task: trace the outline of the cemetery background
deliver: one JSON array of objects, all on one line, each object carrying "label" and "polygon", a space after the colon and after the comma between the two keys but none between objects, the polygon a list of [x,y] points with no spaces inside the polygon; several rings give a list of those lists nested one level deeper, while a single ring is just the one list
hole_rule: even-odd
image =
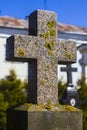
[{"label": "cemetery background", "polygon": [[[6,40],[5,39],[10,36],[11,32],[13,33],[12,29],[13,30],[14,30],[14,31],[14,33],[17,29],[17,27],[15,30],[13,28],[7,29],[4,28],[4,29],[3,33],[4,31],[6,32],[2,34],[2,29],[1,32],[0,36],[1,36],[0,40],[3,41],[4,41],[3,44],[3,49],[5,47],[4,44]],[[81,30],[79,27],[79,29],[77,29],[77,26],[76,28],[78,31],[77,30],[77,34],[76,31],[74,36],[77,36],[74,38],[77,39],[76,37],[78,36],[84,36],[82,37],[85,37],[81,39],[85,39],[86,35],[86,34],[85,30],[86,32],[85,28],[82,29],[82,32]],[[71,24],[68,28],[64,27],[62,28],[67,28],[62,31],[65,31],[63,32],[62,33],[62,38],[64,33],[64,37],[65,37],[65,34],[67,34],[70,35],[68,36],[72,36],[74,30],[72,28],[71,31],[70,30],[71,26]],[[24,78],[22,77],[26,77],[26,73],[25,75],[20,74],[22,73],[17,73],[17,75],[19,78],[20,76],[22,80]],[[15,67],[16,69],[16,64],[12,65],[13,64],[9,65],[8,69],[9,68],[14,68]],[[2,71],[3,73],[2,72],[2,77],[1,78],[8,74],[8,70],[5,74],[4,71]],[[85,40],[81,40],[82,42],[80,43],[86,43]],[[79,72],[81,72],[81,68],[79,68]],[[23,72],[27,73],[27,69],[24,70],[26,71]],[[24,66],[23,64],[23,68],[25,65],[25,68],[26,68],[26,63]],[[17,67],[19,71],[20,68],[21,67]],[[21,30],[21,29],[19,29],[17,30],[19,30],[21,31],[22,33],[23,29],[22,31]],[[66,32],[65,30],[68,30],[66,29],[70,29]],[[2,69],[3,67],[6,68],[6,66],[4,67],[3,65],[5,64],[1,65],[3,66]],[[82,17],[81,16],[83,15],[80,14],[81,19]],[[4,39],[5,40],[2,40],[2,36]],[[61,76],[62,78],[62,74],[60,71]],[[8,30],[12,30],[10,31],[8,33]],[[72,32],[70,33],[72,34],[67,33],[68,32]],[[79,54],[79,59],[81,57]],[[78,33],[79,32],[80,32],[81,31],[81,34],[81,35],[80,34],[80,33]],[[3,60],[2,62],[4,62],[4,57]],[[5,26],[1,27],[1,30],[3,27]],[[83,85],[84,87],[84,83],[82,83]],[[66,37],[67,39],[67,36],[68,35],[66,35]],[[83,22],[82,26],[84,24]],[[8,23],[7,26],[9,26]],[[13,27],[15,28],[17,26]],[[9,34],[9,35],[6,34],[10,33]],[[61,30],[60,33],[61,35]],[[64,26],[66,26],[65,24]],[[73,27],[75,27],[74,25]],[[7,7],[7,4],[6,5]],[[57,6],[58,8],[58,5]],[[70,15],[71,17],[71,14]],[[78,26],[78,23],[77,24]],[[75,66],[76,68],[76,65]],[[64,76],[64,73],[63,74]],[[75,75],[76,77],[76,74]],[[25,29],[26,30],[25,28],[24,31]]]},{"label": "cemetery background", "polygon": [[[18,19],[10,17],[9,17],[3,16],[5,17],[0,17],[0,52],[1,50],[0,59],[0,66],[1,70],[0,79],[2,78],[9,73],[9,69],[15,68],[16,73],[17,71],[17,76],[21,78],[22,80],[26,78],[27,76],[27,64],[25,63],[14,63],[11,62],[9,63],[5,61],[5,53],[6,39],[10,36],[14,34],[22,34],[27,35],[28,33],[28,24],[27,20],[22,19]],[[58,35],[59,39],[65,39],[72,40],[76,41],[77,45],[78,46],[82,44],[86,44],[87,42],[87,29],[85,28],[78,27],[76,26],[70,25],[59,23],[58,24]],[[81,55],[78,50],[77,53],[77,63],[76,63],[71,66],[74,66],[78,68],[78,72],[77,73],[73,73],[73,79],[75,85],[77,81],[81,76],[81,66],[79,64],[79,60],[81,57]],[[58,68],[59,74],[58,78],[59,77],[61,80],[61,76],[66,82],[66,77],[65,79],[63,78],[67,76],[66,75],[66,71],[65,73],[60,71],[60,64],[59,66],[59,70]],[[23,68],[22,72],[20,71],[23,66]],[[22,67],[20,68],[20,64],[21,64]],[[15,65],[18,64],[19,64],[19,65]],[[86,76],[87,78],[87,73]]]},{"label": "cemetery background", "polygon": [[[11,68],[14,68],[14,65],[16,67],[16,64],[9,64]],[[3,39],[6,35],[8,37],[10,36],[5,34],[3,35]],[[60,32],[60,38],[62,36]],[[19,77],[21,76],[18,73]],[[25,73],[28,71],[25,69],[26,72]],[[25,68],[26,68],[26,65],[25,65]],[[22,80],[23,78],[21,77]],[[4,51],[1,51],[4,52]],[[18,68],[19,69],[20,67]],[[26,76],[26,73],[25,76]],[[13,32],[14,33],[14,31]],[[5,40],[4,41],[5,42]],[[4,49],[5,50],[5,48]],[[20,66],[20,64],[19,65]],[[6,66],[8,66],[6,65]],[[20,30],[20,29],[19,29]],[[17,31],[18,31],[18,30]],[[4,31],[3,31],[4,32]],[[4,59],[4,58],[3,58]],[[7,63],[6,63],[7,64]],[[17,66],[18,66],[18,65]],[[8,69],[9,70],[9,69]],[[18,72],[18,71],[17,71]],[[6,75],[6,74],[5,74]]]},{"label": "cemetery background", "polygon": [[[67,111],[61,110],[61,107],[65,108],[67,108],[60,105],[62,107],[56,106],[58,102],[58,98],[57,73],[57,69],[58,63],[60,64],[64,64],[76,62],[76,46],[75,42],[71,41],[62,40],[58,40],[57,35],[56,16],[57,15],[53,12],[39,10],[34,12],[29,16],[29,35],[20,35],[16,34],[7,39],[6,48],[6,60],[9,61],[13,61],[26,62],[30,63],[29,66],[28,76],[29,81],[28,94],[28,102],[37,104],[37,109],[35,109],[32,113],[31,110],[31,105],[29,105],[29,107],[25,104],[15,108],[15,109],[8,110],[7,115],[7,130],[18,129],[26,130],[30,129],[39,129],[37,130],[44,129],[42,130],[49,129],[68,129],[73,129],[82,130],[82,112],[75,109],[77,108],[71,108],[71,110],[76,110],[74,111]],[[38,103],[44,105],[46,105],[46,112],[41,111],[37,112],[38,107]],[[53,107],[48,109],[48,100],[51,100],[52,104]],[[65,122],[65,116],[69,116],[68,117]],[[21,126],[17,125],[21,123],[22,122]],[[38,61],[36,63],[36,57]],[[49,110],[54,110],[52,111],[47,111]],[[37,116],[38,120],[36,121]],[[44,125],[47,123],[47,126]],[[32,50],[34,51],[32,54]],[[77,124],[75,123],[78,122]]]}]

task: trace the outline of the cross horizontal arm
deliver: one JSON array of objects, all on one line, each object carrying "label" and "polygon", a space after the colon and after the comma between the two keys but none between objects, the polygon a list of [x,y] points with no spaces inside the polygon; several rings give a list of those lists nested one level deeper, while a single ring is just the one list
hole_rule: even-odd
[{"label": "cross horizontal arm", "polygon": [[6,52],[6,60],[17,61],[17,60],[20,61],[25,61],[25,62],[33,59],[37,59],[43,57],[43,54],[47,55],[47,57],[50,57],[57,60],[59,64],[65,64],[72,63],[76,62],[76,44],[74,42],[70,41],[64,41],[56,39],[52,39],[52,40],[45,41],[45,38],[41,38],[34,36],[18,35],[15,35],[11,36],[11,37],[7,39],[6,50],[7,54]]},{"label": "cross horizontal arm", "polygon": [[33,59],[37,59],[40,52],[40,45],[39,38],[35,36],[18,35],[15,35],[11,36],[11,37],[7,39],[6,52],[7,52],[6,55],[6,59],[9,60],[18,61],[16,60],[20,61],[24,61],[26,62]]},{"label": "cross horizontal arm", "polygon": [[65,67],[61,67],[61,71],[64,71],[69,72],[67,71],[73,72],[77,72],[77,68],[72,68],[70,69]]},{"label": "cross horizontal arm", "polygon": [[56,40],[57,44],[56,42],[56,48],[55,46],[56,51],[56,55],[58,59],[58,64],[66,64],[75,63],[76,61],[76,55],[77,57],[76,51],[77,47],[76,49],[76,43],[72,41],[64,40]]}]

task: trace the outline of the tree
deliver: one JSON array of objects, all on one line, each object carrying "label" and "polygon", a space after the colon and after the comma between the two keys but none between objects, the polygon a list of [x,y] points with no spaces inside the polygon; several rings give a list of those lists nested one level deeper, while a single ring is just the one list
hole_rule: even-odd
[{"label": "tree", "polygon": [[84,76],[82,76],[82,78],[78,80],[77,85],[81,86],[80,87],[79,91],[78,91],[81,102],[81,107],[80,107],[83,111],[83,130],[87,130],[87,85],[86,80]]},{"label": "tree", "polygon": [[[81,102],[80,107],[80,108],[83,112],[83,130],[87,130],[87,84],[86,80],[84,76],[82,76],[81,79],[80,78],[77,82],[77,86],[80,86],[80,89],[78,89],[79,98]],[[59,92],[58,97],[59,97],[59,101],[61,104],[61,99],[63,95],[65,89],[67,85],[66,86],[66,82],[65,84],[62,80],[59,80],[58,85]]]},{"label": "tree", "polygon": [[6,110],[10,107],[17,104],[26,102],[26,92],[28,84],[26,79],[23,83],[20,79],[18,79],[14,70],[10,70],[9,75],[8,75],[3,79],[0,80],[0,130],[6,130]]},{"label": "tree", "polygon": [[61,78],[58,82],[58,93],[59,103],[62,103],[62,100],[61,100],[63,96],[65,90],[67,86],[66,82],[63,82]]}]

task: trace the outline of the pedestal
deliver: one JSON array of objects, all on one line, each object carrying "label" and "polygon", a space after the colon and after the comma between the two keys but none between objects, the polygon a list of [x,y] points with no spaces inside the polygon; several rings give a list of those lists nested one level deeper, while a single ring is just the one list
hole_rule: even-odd
[{"label": "pedestal", "polygon": [[62,101],[60,101],[64,104],[71,105],[71,106],[79,108],[80,106],[80,101],[79,96],[77,90],[73,87],[67,87],[67,88],[64,93],[63,96]]},{"label": "pedestal", "polygon": [[82,112],[79,110],[78,109],[74,111],[68,111],[70,110],[64,111],[61,110],[57,111],[51,111],[47,110],[43,111],[34,111],[26,110],[28,109],[24,106],[26,105],[22,105],[22,106],[16,108],[12,110],[9,110],[7,113],[7,130],[82,130]]}]

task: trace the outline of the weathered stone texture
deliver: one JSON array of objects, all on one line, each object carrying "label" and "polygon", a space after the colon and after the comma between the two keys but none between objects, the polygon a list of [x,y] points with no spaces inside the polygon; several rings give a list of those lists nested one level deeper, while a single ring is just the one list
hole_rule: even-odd
[{"label": "weathered stone texture", "polygon": [[57,19],[55,12],[49,11],[38,10],[34,12],[29,16],[29,35],[38,36],[39,37],[48,36],[44,34],[48,34],[49,36],[46,38],[50,38],[50,36],[48,33],[52,32],[53,29],[53,31],[55,34],[56,35],[51,35],[53,39],[54,38],[55,38],[57,34],[56,21],[56,17]]},{"label": "weathered stone texture", "polygon": [[23,110],[21,110],[23,106],[20,106],[20,107],[8,112],[7,117],[8,117],[8,121],[7,130],[82,130],[82,112],[77,110],[78,111],[58,111],[60,112],[52,111],[29,111],[25,109]]},{"label": "weathered stone texture", "polygon": [[[41,11],[39,10],[30,15],[30,19],[29,34],[34,36],[17,35],[11,36],[13,37],[8,38],[7,43],[7,53],[6,58],[7,60],[20,61],[25,61],[30,63],[29,78],[30,76],[29,85],[29,96],[30,96],[28,101],[34,103],[45,103],[49,100],[51,100],[54,104],[58,102],[58,95],[57,76],[57,66],[58,62],[63,64],[66,63],[71,62],[75,62],[76,60],[76,47],[75,43],[68,41],[61,41],[57,39],[56,17],[56,14],[53,12],[45,11]],[[31,76],[33,72],[33,79],[31,79]],[[34,64],[37,66],[36,68],[34,65]],[[34,89],[31,88],[33,87]],[[33,95],[31,94],[34,93]],[[34,75],[35,73],[35,77]]]},{"label": "weathered stone texture", "polygon": [[[28,102],[31,103],[38,104],[39,106],[42,104],[46,104],[48,101],[48,108],[49,106],[49,102],[52,102],[52,106],[58,102],[58,96],[57,75],[57,64],[59,63],[63,64],[68,63],[72,63],[76,61],[76,47],[75,43],[69,41],[65,41],[59,40],[57,38],[56,17],[56,15],[54,12],[44,11],[38,10],[31,14],[29,18],[29,36],[21,35],[15,35],[8,38],[6,48],[6,59],[10,61],[27,62],[29,63],[29,74],[28,78],[29,78]],[[82,118],[81,111],[72,111],[74,112],[68,111],[59,111],[59,108],[55,107],[58,111],[52,110],[54,111],[51,111],[47,109],[42,111],[32,111],[32,112],[27,109],[25,105],[21,106],[16,108],[17,109],[8,110],[7,115],[7,130],[82,130]]]}]

